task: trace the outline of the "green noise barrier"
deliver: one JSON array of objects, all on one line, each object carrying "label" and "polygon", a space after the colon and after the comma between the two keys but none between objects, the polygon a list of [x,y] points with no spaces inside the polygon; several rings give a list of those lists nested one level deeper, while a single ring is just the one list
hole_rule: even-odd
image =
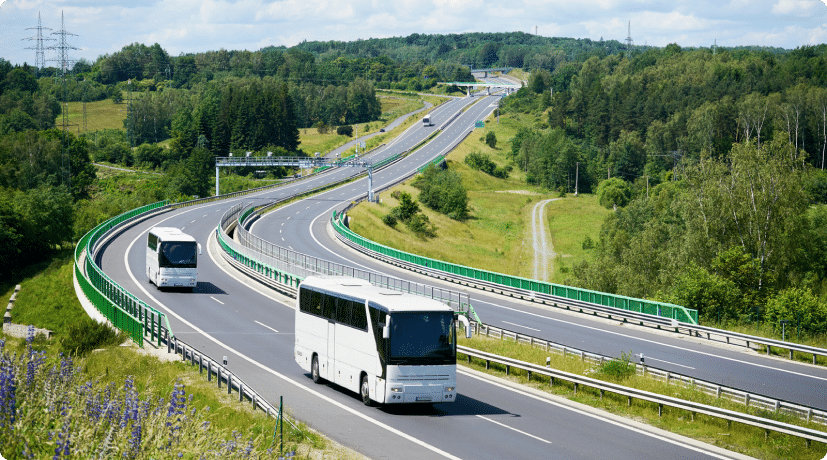
[{"label": "green noise barrier", "polygon": [[408,253],[373,242],[351,231],[341,220],[344,213],[338,214],[334,210],[332,218],[332,225],[337,232],[352,242],[377,253],[411,264],[489,283],[545,294],[631,311],[654,315],[677,320],[685,323],[698,324],[698,311],[678,305],[628,297],[555,284],[498,273],[446,262]]}]

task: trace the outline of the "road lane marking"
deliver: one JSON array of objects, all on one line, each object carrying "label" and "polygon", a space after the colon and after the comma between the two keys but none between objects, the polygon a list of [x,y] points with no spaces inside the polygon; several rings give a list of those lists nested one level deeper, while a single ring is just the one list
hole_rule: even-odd
[{"label": "road lane marking", "polygon": [[[124,255],[124,262],[129,276],[138,288],[159,307],[202,336],[253,365],[294,386],[351,414],[379,427],[444,457],[454,460],[460,460],[460,458],[453,455],[395,428],[345,405],[329,397],[258,362],[207,333],[172,310],[150,294],[144,286],[139,284],[128,263],[128,256],[133,245],[147,232],[143,232],[130,243]],[[234,278],[236,278],[215,261],[212,253],[208,251],[210,258],[218,268]],[[215,233],[211,232],[208,239],[215,239]],[[273,299],[274,297],[264,296]]]},{"label": "road lane marking", "polygon": [[277,330],[270,327],[256,320],[254,320],[254,322],[264,327],[273,331],[274,332],[278,333],[278,331]]},{"label": "road lane marking", "polygon": [[[457,373],[501,388],[544,403],[555,406],[592,418],[665,442],[687,449],[706,454],[723,460],[732,458],[733,457],[724,456],[683,442],[675,439],[671,439],[644,429],[633,426],[597,413],[588,412],[588,411],[574,407],[574,404],[581,405],[567,400],[571,405],[556,401],[549,398],[556,396],[550,395],[545,397],[495,381],[470,373],[458,365],[457,368]],[[627,422],[632,423],[632,419]]]},{"label": "road lane marking", "polygon": [[550,444],[553,442],[538,437],[517,429],[483,416],[481,415],[476,415],[476,417],[480,418],[489,422],[496,424],[524,435],[538,440]]},{"label": "road lane marking", "polygon": [[535,331],[542,331],[539,329],[537,329],[522,325],[515,323],[508,322],[506,321],[501,321],[505,324],[507,324]]},{"label": "road lane marking", "polygon": [[[659,359],[650,357],[651,356],[644,356],[645,359],[647,359],[661,362],[669,364],[686,368],[695,370],[696,368],[684,365],[671,362],[664,360]],[[637,354],[633,355],[636,356],[640,356]]]},{"label": "road lane marking", "polygon": [[224,305],[224,302],[221,301],[212,296],[210,296],[210,298],[223,305]]}]

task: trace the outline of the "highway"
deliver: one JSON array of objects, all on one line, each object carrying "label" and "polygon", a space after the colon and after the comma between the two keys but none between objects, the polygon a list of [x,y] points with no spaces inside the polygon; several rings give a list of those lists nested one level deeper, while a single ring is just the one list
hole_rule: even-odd
[{"label": "highway", "polygon": [[[458,382],[460,397],[456,403],[430,406],[366,408],[355,395],[330,385],[315,385],[293,360],[293,303],[226,266],[216,251],[214,231],[222,214],[238,201],[262,203],[357,173],[353,168],[341,168],[291,184],[245,197],[174,210],[148,218],[122,231],[103,248],[98,259],[104,271],[123,287],[167,315],[176,336],[216,359],[227,356],[230,368],[272,402],[283,396],[293,415],[333,439],[372,458],[605,458],[738,458],[732,454],[622,420],[572,407],[571,403],[533,394],[466,370],[459,371]],[[566,315],[474,291],[471,298],[482,319],[494,325],[508,323],[538,329],[538,336],[553,335],[553,340],[601,348],[609,355],[630,349],[629,344],[649,344],[652,354],[639,347],[634,350],[689,366],[707,358],[697,348],[711,354],[725,354],[719,349],[690,341],[593,321],[586,317]],[[331,211],[367,191],[365,178],[311,198],[299,201],[266,215],[256,223],[253,232],[275,243],[349,265],[366,265],[389,274],[400,272],[355,255],[333,240],[325,228]],[[424,127],[417,123],[378,153],[376,157],[393,155],[416,145],[467,105],[477,102],[418,152],[374,175],[374,183],[380,186],[452,147],[472,124],[492,111],[497,97],[452,99],[431,111],[436,126]],[[198,238],[206,250],[199,263],[199,284],[193,293],[157,290],[146,280],[144,247],[146,230],[155,225],[176,226]],[[796,374],[809,385],[824,388],[824,380],[813,380],[809,367],[788,363],[798,374],[776,369],[784,363],[760,359],[756,362],[787,380]],[[743,380],[754,380],[755,364],[745,364]],[[722,361],[720,372],[728,375],[735,361]],[[732,359],[747,361],[751,356],[731,351]],[[808,390],[798,383],[793,385],[805,398]],[[413,274],[401,271],[401,275],[410,279]]]}]

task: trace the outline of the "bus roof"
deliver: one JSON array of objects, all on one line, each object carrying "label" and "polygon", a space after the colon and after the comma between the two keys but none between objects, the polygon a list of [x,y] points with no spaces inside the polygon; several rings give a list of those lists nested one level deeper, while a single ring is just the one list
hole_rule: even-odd
[{"label": "bus roof", "polygon": [[404,293],[372,285],[368,281],[356,278],[344,276],[309,276],[302,282],[302,286],[323,290],[328,292],[361,299],[380,305],[390,312],[417,311],[454,311],[451,307],[440,301],[426,297],[408,293]]},{"label": "bus roof", "polygon": [[150,229],[150,233],[154,234],[163,241],[173,241],[192,242],[196,242],[195,238],[190,235],[185,233],[179,229],[174,227],[154,227]]}]

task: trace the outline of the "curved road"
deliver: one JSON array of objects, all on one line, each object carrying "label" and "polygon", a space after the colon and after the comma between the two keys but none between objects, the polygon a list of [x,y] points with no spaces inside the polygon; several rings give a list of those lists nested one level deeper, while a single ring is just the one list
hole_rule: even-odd
[{"label": "curved road", "polygon": [[[294,415],[339,442],[373,458],[501,458],[505,457],[620,458],[737,458],[731,454],[624,420],[572,407],[572,403],[537,395],[461,369],[458,378],[460,396],[456,403],[431,406],[365,408],[354,395],[333,386],[315,385],[293,360],[293,301],[280,297],[228,267],[216,256],[214,230],[223,211],[240,201],[265,201],[355,173],[343,168],[251,196],[170,211],[151,217],[121,232],[103,248],[99,259],[104,272],[132,293],[166,313],[177,336],[216,359],[227,355],[230,368],[272,402],[282,395]],[[325,230],[331,209],[366,191],[364,179],[270,212],[256,224],[254,231],[274,242],[311,254],[314,250],[329,259],[351,265],[375,263],[343,249]],[[147,228],[157,225],[176,226],[195,236],[209,250],[199,263],[199,286],[191,293],[157,290],[146,281],[143,245]],[[410,148],[468,104],[477,102],[423,149],[379,173],[398,175],[449,148],[478,119],[482,119],[492,110],[497,98],[457,98],[431,111],[436,127],[414,126],[376,155],[391,155]],[[490,323],[506,322],[556,325],[556,334],[569,329],[568,338],[576,345],[589,329],[593,336],[625,344],[612,329],[582,317],[562,316],[543,309],[473,292],[475,308]],[[379,185],[390,177],[373,177]],[[622,331],[646,336],[646,331]],[[376,264],[382,272],[394,271]]]}]

